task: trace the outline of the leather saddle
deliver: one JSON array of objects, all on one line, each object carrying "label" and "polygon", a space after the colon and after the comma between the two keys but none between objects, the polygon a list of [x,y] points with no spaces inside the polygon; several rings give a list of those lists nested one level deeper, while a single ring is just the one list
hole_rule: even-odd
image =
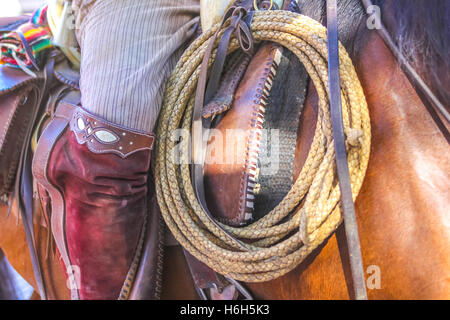
[{"label": "leather saddle", "polygon": [[36,141],[31,139],[38,123],[41,127],[44,115],[50,116],[50,112],[54,112],[57,102],[71,90],[75,92],[79,90],[78,82],[79,76],[76,71],[72,70],[63,56],[51,57],[51,62],[47,63],[45,70],[38,73],[36,77],[26,74],[22,70],[9,67],[5,65],[0,65],[0,126],[1,130],[0,141],[0,183],[0,196],[4,203],[10,194],[14,192],[14,188],[21,161],[27,151],[26,145]]}]

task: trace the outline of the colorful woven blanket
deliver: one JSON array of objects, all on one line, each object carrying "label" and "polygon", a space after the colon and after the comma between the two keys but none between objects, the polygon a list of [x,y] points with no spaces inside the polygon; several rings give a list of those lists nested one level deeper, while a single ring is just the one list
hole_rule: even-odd
[{"label": "colorful woven blanket", "polygon": [[48,26],[47,19],[47,4],[35,11],[28,22],[21,25],[16,29],[10,32],[0,35],[0,64],[6,64],[10,66],[20,68],[27,73],[34,75],[33,70],[38,71],[42,66],[46,52],[53,47],[51,40],[51,32]]}]

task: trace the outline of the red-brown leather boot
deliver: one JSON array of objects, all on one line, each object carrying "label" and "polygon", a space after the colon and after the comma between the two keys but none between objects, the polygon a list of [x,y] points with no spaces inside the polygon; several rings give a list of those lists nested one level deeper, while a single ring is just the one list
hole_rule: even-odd
[{"label": "red-brown leather boot", "polygon": [[46,128],[40,138],[33,162],[33,172],[37,182],[47,190],[52,200],[51,222],[52,232],[68,276],[68,281],[73,299],[118,299],[121,294],[123,299],[131,290],[133,275],[136,271],[140,258],[146,228],[150,223],[153,234],[157,220],[148,217],[148,175],[154,138],[153,134],[148,134],[124,128],[106,121],[89,113],[80,107],[62,101],[58,107],[55,116]]}]

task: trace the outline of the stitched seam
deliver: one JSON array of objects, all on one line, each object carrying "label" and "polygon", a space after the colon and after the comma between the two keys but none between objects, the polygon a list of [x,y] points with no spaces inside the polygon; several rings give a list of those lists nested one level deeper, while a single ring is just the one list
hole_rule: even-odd
[{"label": "stitched seam", "polygon": [[165,224],[161,216],[158,217],[159,224],[158,237],[159,237],[158,242],[158,250],[156,270],[155,285],[155,299],[160,300],[162,291],[163,279],[164,256],[164,236]]},{"label": "stitched seam", "polygon": [[112,127],[120,131],[127,131],[132,133],[138,136],[142,136],[154,139],[154,134],[150,133],[151,134],[147,133],[141,131],[129,128],[123,127],[106,120],[102,119],[98,119],[95,115],[91,114],[81,107],[77,107],[80,109],[78,111],[84,116],[88,118],[91,118],[98,122],[104,124],[102,125]]},{"label": "stitched seam", "polygon": [[73,89],[77,90],[81,90],[80,89],[79,85],[72,80],[66,78],[63,74],[56,71],[54,72],[55,78],[57,78],[62,83],[67,85]]},{"label": "stitched seam", "polygon": [[[8,130],[11,126],[13,116],[14,117],[19,106],[15,107],[17,108],[12,108],[8,116],[8,119],[5,126],[1,137],[0,138],[0,144],[2,147],[5,140],[6,140],[6,136],[8,132]],[[14,98],[13,104],[16,105],[22,97],[23,96],[17,96],[15,100]]]},{"label": "stitched seam", "polygon": [[[258,167],[257,161],[259,157],[261,132],[265,114],[265,107],[267,104],[269,93],[279,64],[274,60],[274,54],[265,61],[268,69],[261,78],[262,82],[258,83],[257,89],[254,98],[253,114],[249,122],[249,137],[246,144],[246,158],[244,170],[241,175],[238,216],[230,221],[235,223],[239,222],[241,217],[244,216],[244,220],[250,220],[253,216],[254,204],[255,187],[257,183],[256,171]],[[272,46],[272,53],[277,54],[273,51],[278,50],[278,46],[274,45]],[[249,187],[249,180],[251,180],[254,185],[253,187]],[[251,215],[249,218],[245,219],[247,213]],[[252,172],[252,168],[256,169]]]},{"label": "stitched seam", "polygon": [[[12,134],[12,130],[8,130],[8,128],[12,128],[15,126],[18,114],[20,107],[18,106],[9,115],[7,124],[4,129],[3,138],[0,144],[1,148],[0,153],[0,159],[2,159],[10,142],[9,136]],[[7,193],[9,192],[15,178],[16,174],[17,167],[19,162],[19,155],[14,156],[9,165],[6,181],[5,180],[2,187],[1,185],[0,193]],[[21,145],[25,137],[28,125],[30,120],[28,116],[25,119],[25,123],[21,124],[19,130],[16,141]],[[19,102],[23,97],[30,94],[31,90],[22,95],[17,97],[13,102],[15,104]]]},{"label": "stitched seam", "polygon": [[118,300],[128,300],[131,289],[134,284],[139,265],[142,255],[143,250],[143,246],[149,223],[148,218],[148,212],[145,213],[143,224],[139,238],[137,246],[133,255],[133,259],[125,280],[122,286],[120,294]]},{"label": "stitched seam", "polygon": [[41,80],[43,79],[41,78],[30,78],[32,79],[27,79],[22,81],[22,82],[17,83],[17,84],[10,87],[0,89],[0,95],[8,94],[9,93],[14,91],[14,90],[26,85],[30,83],[36,82],[37,83]]}]

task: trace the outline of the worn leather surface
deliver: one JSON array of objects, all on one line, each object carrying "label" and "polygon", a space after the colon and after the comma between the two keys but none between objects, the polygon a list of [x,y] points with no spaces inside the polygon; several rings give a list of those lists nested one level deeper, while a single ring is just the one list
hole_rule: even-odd
[{"label": "worn leather surface", "polygon": [[23,86],[29,83],[36,82],[36,79],[27,74],[21,70],[4,65],[0,65],[0,93],[1,95]]},{"label": "worn leather surface", "polygon": [[[267,96],[264,92],[264,85],[268,79],[272,78],[271,71],[277,51],[279,47],[271,43],[267,43],[262,45],[251,61],[249,66],[237,89],[232,107],[216,125],[214,129],[219,133],[209,144],[204,170],[206,195],[208,206],[218,220],[232,225],[242,225],[252,217],[252,210],[249,197],[253,196],[253,189],[256,183],[255,173],[256,169],[250,150],[259,146],[259,135],[257,130],[262,128],[264,113],[261,109],[267,103]],[[218,139],[222,139],[223,145],[218,144]],[[208,162],[208,155],[215,160]],[[228,192],[228,190],[239,190],[235,192]]]},{"label": "worn leather surface", "polygon": [[129,297],[130,300],[149,300],[160,299],[162,287],[163,266],[164,250],[163,245],[164,235],[162,225],[161,227],[162,220],[156,198],[156,195],[152,186],[150,186],[149,194],[147,229],[146,227],[145,233],[144,246],[141,254],[140,263],[138,267],[134,283],[131,289]]},{"label": "worn leather surface", "polygon": [[[0,65],[0,195],[10,193],[12,190],[19,160],[21,149],[25,142],[26,133],[30,126],[35,125],[31,123],[33,111],[40,107],[40,98],[43,94],[44,78],[40,72],[36,78],[32,77],[21,70],[4,65]],[[48,99],[41,102],[48,104],[53,98],[57,99],[62,90],[56,89],[48,93],[50,95],[42,98]],[[59,67],[64,63],[60,63],[56,66],[61,69],[60,73],[65,74],[64,68]],[[48,85],[48,89],[56,85],[58,81],[55,81]],[[38,114],[38,120],[42,117]]]},{"label": "worn leather surface", "polygon": [[[58,248],[62,255],[66,272],[72,266],[78,290],[72,290],[72,298],[89,299],[117,299],[131,264],[144,222],[144,218],[147,213],[147,178],[151,154],[150,147],[135,152],[124,158],[113,152],[98,154],[91,151],[86,144],[79,144],[76,135],[68,124],[81,109],[62,103],[58,108],[55,117],[44,131],[40,139],[34,161],[34,171],[37,181],[46,187],[52,200],[52,228]],[[93,115],[89,115],[89,119],[94,119],[105,128],[107,125]],[[123,127],[122,132],[132,134]]]},{"label": "worn leather surface", "polygon": [[[264,92],[267,84],[272,82],[278,64],[273,62],[277,54],[282,54],[282,47],[271,43],[263,43],[252,58],[250,63],[234,94],[232,105],[226,113],[212,126],[217,132],[212,132],[212,138],[208,146],[206,162],[204,166],[204,177],[205,191],[208,207],[216,219],[227,224],[237,226],[248,223],[254,216],[254,200],[259,186],[257,182],[258,178],[258,166],[259,152],[252,152],[260,148],[260,132],[256,129],[262,129],[262,121],[264,121],[264,106],[267,102],[268,92]],[[300,12],[296,1],[285,0],[281,9],[296,12]],[[230,81],[225,75],[223,81]],[[223,145],[217,145],[218,138]],[[240,5],[240,1],[236,1],[234,5]],[[212,158],[215,160],[208,162],[208,157]],[[238,190],[232,193],[227,190]],[[275,70],[271,71],[272,66]],[[221,87],[225,87],[222,83]]]},{"label": "worn leather surface", "polygon": [[40,79],[33,78],[21,71],[7,66],[0,66],[0,169],[0,194],[5,194],[11,192],[14,184],[14,179],[19,159],[21,148],[24,142],[26,132],[32,116],[32,111],[37,107],[39,90],[37,85]]},{"label": "worn leather surface", "polygon": [[[68,253],[66,239],[64,229],[65,229],[64,208],[64,198],[58,187],[48,180],[48,176],[47,165],[54,148],[56,141],[67,129],[71,114],[73,113],[73,106],[62,111],[63,104],[58,110],[58,112],[48,124],[40,136],[38,144],[34,154],[32,166],[33,175],[35,180],[40,187],[40,192],[41,198],[44,194],[44,189],[50,198],[51,210],[46,210],[51,222],[50,225],[54,240],[61,259],[62,266],[71,266]],[[79,294],[75,287],[71,286],[70,289],[72,299],[79,299]],[[46,206],[46,200],[41,204]],[[63,273],[66,273],[66,268],[63,268]],[[49,215],[48,211],[52,212]]]}]

